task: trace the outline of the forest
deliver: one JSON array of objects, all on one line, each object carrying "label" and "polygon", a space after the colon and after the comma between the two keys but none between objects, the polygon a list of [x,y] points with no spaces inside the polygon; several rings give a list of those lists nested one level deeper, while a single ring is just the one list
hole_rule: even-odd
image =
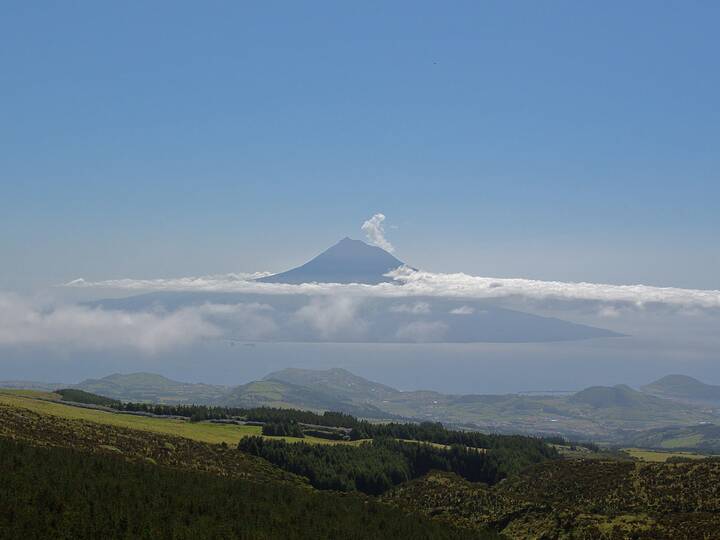
[{"label": "forest", "polygon": [[171,468],[145,463],[131,463],[113,456],[89,454],[62,448],[41,448],[0,438],[0,538],[132,539],[257,538],[379,538],[388,537],[429,539],[494,538],[490,533],[461,530],[358,496],[341,497],[279,482],[257,482]]},{"label": "forest", "polygon": [[122,410],[123,404],[121,401],[110,398],[81,390],[77,389],[59,389],[54,392],[58,394],[62,397],[62,400],[72,402],[103,406],[112,408]]},{"label": "forest", "polygon": [[269,436],[289,437],[304,438],[303,429],[295,422],[267,422],[262,427],[262,435]]},{"label": "forest", "polygon": [[470,481],[481,482],[492,485],[532,464],[541,462],[549,457],[531,446],[519,444],[513,447],[499,448],[487,451],[476,448],[458,445],[446,447],[428,443],[405,442],[383,436],[357,445],[317,445],[302,443],[289,443],[282,440],[271,440],[260,437],[246,437],[239,442],[238,449],[246,453],[263,458],[286,471],[305,477],[315,488],[342,491],[359,491],[372,495],[379,495],[396,485],[421,476],[432,470],[453,472]]}]

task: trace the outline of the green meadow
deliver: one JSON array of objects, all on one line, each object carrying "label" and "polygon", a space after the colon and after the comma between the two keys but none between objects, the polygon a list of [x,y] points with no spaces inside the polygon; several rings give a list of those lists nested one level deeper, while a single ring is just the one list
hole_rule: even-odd
[{"label": "green meadow", "polygon": [[635,448],[626,448],[622,451],[633,457],[641,461],[658,463],[666,461],[671,458],[678,457],[693,459],[702,459],[708,456],[691,452],[668,452],[664,451]]},{"label": "green meadow", "polygon": [[[224,443],[234,446],[244,437],[261,435],[261,427],[203,422],[191,422],[183,420],[146,417],[71,406],[58,401],[46,401],[50,399],[57,399],[57,394],[24,390],[10,390],[2,389],[0,393],[0,404],[26,409],[42,414],[73,420],[81,420],[125,428],[141,430],[182,437],[202,442],[217,444]],[[284,437],[285,441],[294,442],[301,441],[320,444],[335,444],[344,442],[311,437],[300,438]],[[359,444],[360,441],[353,441],[352,444]]]}]

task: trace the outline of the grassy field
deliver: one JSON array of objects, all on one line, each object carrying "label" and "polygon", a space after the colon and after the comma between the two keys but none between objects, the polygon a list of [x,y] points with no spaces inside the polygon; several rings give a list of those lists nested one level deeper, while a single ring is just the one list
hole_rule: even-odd
[{"label": "grassy field", "polygon": [[[193,422],[171,419],[165,419],[114,413],[71,406],[58,402],[45,401],[42,399],[54,399],[57,394],[24,390],[4,390],[0,391],[0,404],[27,409],[37,413],[75,420],[82,420],[119,427],[141,430],[182,437],[202,442],[218,444],[223,443],[234,446],[245,436],[261,435],[261,426],[246,426],[205,422]],[[292,442],[302,441],[314,444],[359,444],[363,441],[334,441],[313,437],[298,438],[290,437],[282,437],[285,441]],[[280,437],[271,437],[276,440]]]},{"label": "grassy field", "polygon": [[663,462],[672,457],[682,457],[692,459],[702,459],[706,457],[705,455],[689,452],[670,452],[633,448],[626,448],[622,451],[633,457],[642,461],[660,463],[658,462]]},{"label": "grassy field", "polygon": [[187,421],[168,419],[163,419],[114,413],[65,405],[59,402],[48,402],[21,396],[2,393],[0,397],[0,402],[15,407],[24,408],[42,414],[55,416],[67,419],[89,421],[113,426],[147,431],[183,437],[203,442],[214,443],[220,443],[224,442],[230,445],[236,445],[242,437],[261,434],[261,428],[257,426],[244,426],[206,423],[192,423]]},{"label": "grassy field", "polygon": [[55,400],[59,400],[63,397],[61,395],[53,392],[37,390],[18,389],[6,388],[0,388],[0,395],[5,394],[12,396],[35,398],[44,399]]},{"label": "grassy field", "polygon": [[679,448],[690,448],[695,446],[703,442],[704,438],[702,434],[695,434],[682,437],[678,437],[666,440],[662,442],[660,446],[664,448],[672,449]]}]

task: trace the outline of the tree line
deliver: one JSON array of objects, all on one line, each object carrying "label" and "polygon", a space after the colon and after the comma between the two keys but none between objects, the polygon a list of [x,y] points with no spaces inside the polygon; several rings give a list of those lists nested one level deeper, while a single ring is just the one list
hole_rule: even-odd
[{"label": "tree line", "polygon": [[304,438],[303,429],[295,422],[267,422],[262,427],[262,434],[266,436],[293,437],[300,438]]},{"label": "tree line", "polygon": [[107,406],[120,411],[140,412],[162,416],[174,416],[185,417],[192,421],[239,419],[243,420],[261,422],[292,422],[339,428],[352,428],[360,422],[353,416],[340,412],[328,411],[321,413],[291,409],[264,407],[247,408],[189,404],[165,404],[130,402],[123,402],[75,389],[63,389],[55,392],[62,394],[64,400],[69,401]]},{"label": "tree line", "polygon": [[399,441],[391,438],[378,438],[355,446],[344,444],[315,445],[302,442],[291,443],[254,436],[243,438],[238,445],[239,450],[262,458],[287,471],[306,477],[315,488],[342,491],[359,491],[372,495],[379,495],[398,484],[423,475],[432,470],[453,472],[471,481],[494,484],[527,466],[548,459],[544,452],[538,452],[531,446],[520,446],[486,451],[466,446],[456,445],[445,447],[428,443]]},{"label": "tree line", "polygon": [[[440,422],[402,423],[373,423],[345,413],[328,411],[321,413],[291,409],[266,407],[246,408],[219,406],[178,404],[174,405],[146,403],[122,402],[111,400],[115,405],[107,405],[121,411],[142,412],[164,416],[176,416],[185,417],[192,421],[237,419],[271,424],[263,434],[268,435],[300,437],[304,434],[333,439],[342,438],[350,440],[359,440],[385,438],[418,441],[450,446],[458,446],[496,450],[502,449],[516,456],[513,460],[528,465],[544,459],[556,457],[558,452],[541,438],[519,435],[501,435],[448,429]],[[109,399],[80,391],[72,395],[79,401],[84,399],[90,402]],[[319,426],[342,430],[341,434],[310,428],[306,426]]]}]

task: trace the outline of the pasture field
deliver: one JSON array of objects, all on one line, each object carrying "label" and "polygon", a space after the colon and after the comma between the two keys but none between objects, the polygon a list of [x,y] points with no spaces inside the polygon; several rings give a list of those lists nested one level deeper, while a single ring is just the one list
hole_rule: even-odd
[{"label": "pasture field", "polygon": [[4,394],[12,396],[34,398],[52,400],[60,400],[62,396],[56,393],[48,391],[36,390],[21,389],[7,388],[0,388],[0,395]]},{"label": "pasture field", "polygon": [[704,439],[703,435],[699,433],[697,434],[688,435],[665,440],[660,444],[661,447],[670,449],[687,448],[691,448],[702,443]]},{"label": "pasture field", "polygon": [[[0,395],[0,404],[26,409],[40,414],[54,416],[71,420],[81,420],[123,428],[134,429],[187,438],[196,441],[217,444],[225,443],[234,447],[243,437],[261,435],[261,426],[247,426],[206,422],[191,422],[183,420],[157,418],[116,413],[77,407],[65,404],[60,401],[44,401],[58,395],[56,394],[23,390],[13,391],[1,390]],[[298,438],[292,437],[282,437],[285,441],[292,442],[302,441],[315,444],[359,444],[363,441],[336,441],[313,437]],[[280,437],[271,437],[276,440]]]},{"label": "pasture field", "polygon": [[207,423],[203,422],[193,423],[187,421],[172,419],[165,419],[114,413],[98,410],[76,407],[58,402],[44,401],[16,395],[0,394],[0,402],[14,407],[23,408],[45,415],[49,415],[72,420],[83,420],[112,426],[146,431],[182,437],[202,442],[221,444],[223,441],[229,445],[235,445],[245,436],[261,434],[261,428],[257,426],[244,426]]},{"label": "pasture field", "polygon": [[680,457],[692,459],[702,459],[708,456],[691,452],[671,452],[634,448],[624,448],[622,451],[639,460],[647,462],[658,463],[663,463],[673,457]]},{"label": "pasture field", "polygon": [[632,461],[632,459],[627,453],[620,451],[610,450],[606,448],[601,448],[597,451],[591,450],[586,447],[554,444],[551,444],[559,453],[562,457],[568,459],[591,460],[616,461]]}]

